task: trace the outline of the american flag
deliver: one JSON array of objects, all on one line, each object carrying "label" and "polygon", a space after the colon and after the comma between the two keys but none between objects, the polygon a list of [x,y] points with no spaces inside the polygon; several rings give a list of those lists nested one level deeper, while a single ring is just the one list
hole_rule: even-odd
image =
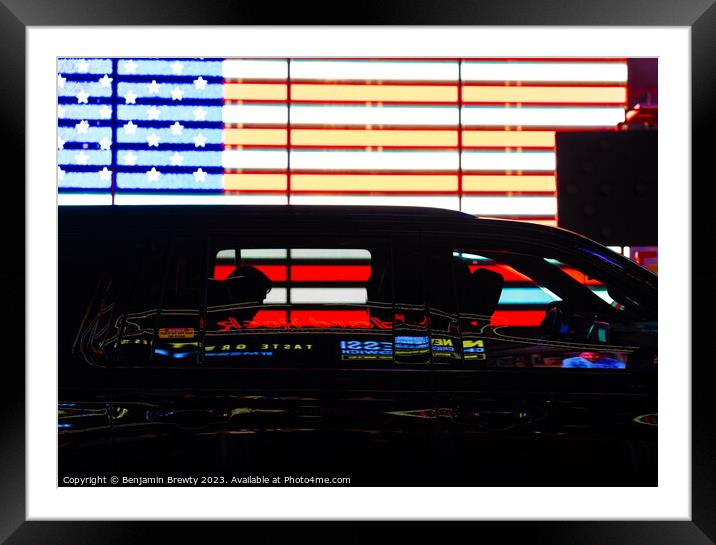
[{"label": "american flag", "polygon": [[626,59],[239,59],[63,58],[58,60],[58,180],[61,204],[81,201],[121,204],[167,202],[404,204],[446,207],[475,214],[555,223],[555,134],[558,130],[611,130],[624,119],[627,79]]},{"label": "american flag", "polygon": [[221,61],[204,60],[130,59],[94,59],[60,59],[58,63],[58,149],[59,158],[58,175],[60,188],[107,190],[222,190],[223,79],[221,73]]}]

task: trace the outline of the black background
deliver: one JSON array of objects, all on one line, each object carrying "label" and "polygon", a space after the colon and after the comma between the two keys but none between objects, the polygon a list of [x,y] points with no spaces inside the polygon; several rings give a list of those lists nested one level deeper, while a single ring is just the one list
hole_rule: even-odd
[{"label": "black background", "polygon": [[[388,0],[365,2],[252,2],[232,0],[205,0],[193,3],[176,0],[112,0],[4,0],[0,7],[0,51],[3,80],[0,89],[3,164],[2,231],[2,330],[6,338],[0,385],[0,539],[9,544],[55,544],[204,543],[242,540],[264,543],[299,539],[312,542],[353,543],[376,540],[394,529],[394,524],[376,523],[321,524],[318,529],[314,523],[106,522],[25,522],[25,496],[24,367],[24,289],[33,289],[25,283],[24,189],[19,180],[24,179],[25,27],[39,25],[228,25],[282,24],[417,25],[659,25],[692,27],[692,116],[693,122],[692,245],[693,250],[692,291],[700,295],[691,315],[681,317],[691,321],[693,333],[692,370],[693,411],[692,422],[692,522],[500,522],[460,523],[468,528],[446,528],[444,524],[411,523],[407,528],[402,524],[397,539],[404,542],[419,534],[422,542],[441,542],[463,538],[495,543],[611,545],[709,544],[716,536],[716,427],[713,414],[714,361],[704,340],[712,336],[708,289],[715,284],[712,211],[705,187],[714,181],[707,162],[713,154],[706,136],[712,129],[715,101],[716,8],[711,0],[603,0],[506,0],[483,2],[476,0]],[[47,281],[55,281],[55,266],[47,264]]]}]

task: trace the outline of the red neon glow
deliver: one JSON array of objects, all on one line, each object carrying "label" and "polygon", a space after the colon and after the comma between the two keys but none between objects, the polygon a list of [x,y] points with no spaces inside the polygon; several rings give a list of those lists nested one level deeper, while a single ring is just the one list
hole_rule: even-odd
[{"label": "red neon glow", "polygon": [[580,271],[576,269],[567,267],[562,267],[561,270],[568,275],[576,280],[580,283],[584,285],[603,285],[600,281],[589,277]]},{"label": "red neon glow", "polygon": [[[292,281],[299,282],[364,282],[369,279],[371,272],[371,265],[292,265],[290,269]],[[269,265],[251,264],[265,274],[274,282],[287,282],[287,267],[283,265]],[[225,280],[234,269],[234,265],[215,265],[214,279]]]},{"label": "red neon glow", "polygon": [[371,317],[367,310],[298,310],[290,312],[290,320],[287,311],[280,311],[264,310],[258,312],[252,320],[241,321],[232,317],[217,322],[217,328],[222,331],[230,331],[261,328],[276,329],[328,328],[351,329],[377,329],[388,330],[392,329],[392,322],[383,321],[375,316]]},{"label": "red neon glow", "polygon": [[534,284],[533,280],[510,267],[506,265],[469,265],[470,272],[473,272],[479,268],[486,269],[500,274],[506,282],[527,282]]},{"label": "red neon glow", "polygon": [[541,310],[497,310],[493,315],[491,321],[491,326],[537,326],[541,323],[545,316],[545,311]]}]

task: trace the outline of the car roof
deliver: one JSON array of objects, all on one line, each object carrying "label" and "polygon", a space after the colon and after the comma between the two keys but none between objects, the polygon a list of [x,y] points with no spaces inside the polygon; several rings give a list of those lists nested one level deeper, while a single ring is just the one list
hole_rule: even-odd
[{"label": "car roof", "polygon": [[381,233],[418,232],[456,236],[475,234],[488,237],[509,238],[527,244],[537,242],[555,247],[579,247],[595,255],[604,255],[603,259],[617,263],[620,268],[640,274],[654,275],[626,258],[581,235],[560,228],[514,220],[476,217],[465,213],[446,209],[410,206],[278,205],[233,205],[149,205],[127,206],[63,206],[58,209],[60,238],[92,240],[145,239],[153,235],[188,236],[207,234],[214,236],[234,236],[244,229],[253,236],[283,236],[287,233],[315,237],[333,234],[343,236]]},{"label": "car roof", "polygon": [[58,209],[60,236],[85,236],[89,233],[129,233],[170,232],[175,234],[228,232],[241,227],[270,224],[270,229],[275,232],[300,227],[308,230],[318,227],[327,232],[358,228],[362,230],[427,231],[467,234],[479,226],[484,234],[497,233],[528,237],[539,236],[578,239],[583,242],[595,243],[582,236],[560,228],[507,219],[477,217],[463,212],[440,208],[411,206],[307,205],[220,205],[138,205],[116,206],[63,206]]}]

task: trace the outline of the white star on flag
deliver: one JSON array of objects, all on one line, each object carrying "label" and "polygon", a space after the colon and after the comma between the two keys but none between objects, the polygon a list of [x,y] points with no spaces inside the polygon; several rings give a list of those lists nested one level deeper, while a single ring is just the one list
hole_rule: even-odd
[{"label": "white star on flag", "polygon": [[171,165],[174,166],[181,166],[183,161],[183,156],[177,152],[176,152],[170,157]]},{"label": "white star on flag", "polygon": [[82,59],[78,61],[77,60],[76,65],[77,71],[80,73],[84,73],[88,72],[89,68],[89,63],[86,59]]},{"label": "white star on flag", "polygon": [[195,79],[193,83],[196,89],[200,90],[204,90],[206,88],[207,82],[208,81],[204,80],[202,76],[199,76],[199,78]]},{"label": "white star on flag", "polygon": [[101,181],[109,181],[111,178],[112,171],[110,170],[105,166],[102,170],[98,172]]},{"label": "white star on flag", "polygon": [[85,120],[80,121],[82,122],[75,124],[75,128],[78,134],[83,134],[87,133],[89,127],[89,123]]},{"label": "white star on flag", "polygon": [[204,109],[201,107],[199,107],[193,110],[193,114],[195,118],[196,121],[204,121],[208,112]]},{"label": "white star on flag", "polygon": [[159,178],[161,174],[159,171],[157,171],[155,167],[152,167],[152,169],[146,172],[147,177],[149,181],[154,182],[158,181]]},{"label": "white star on flag", "polygon": [[107,119],[111,117],[112,112],[111,108],[106,105],[103,105],[99,110],[100,117],[104,119]]},{"label": "white star on flag", "polygon": [[151,83],[147,85],[149,93],[152,94],[158,94],[159,92],[160,84],[157,83],[156,80],[152,80],[152,82]]},{"label": "white star on flag", "polygon": [[125,134],[130,134],[132,135],[136,133],[137,125],[135,124],[130,120],[130,121],[126,123],[123,127]]},{"label": "white star on flag", "polygon": [[81,165],[87,165],[89,158],[89,157],[84,151],[80,151],[80,153],[75,155],[75,159],[78,164]]},{"label": "white star on flag", "polygon": [[198,170],[193,172],[193,175],[195,179],[195,181],[200,182],[205,182],[207,173],[200,168]]},{"label": "white star on flag", "polygon": [[179,122],[175,122],[174,124],[170,126],[171,133],[174,135],[181,135],[184,127]]},{"label": "white star on flag", "polygon": [[102,88],[109,88],[114,78],[110,78],[106,73],[103,77],[98,80],[98,82]]},{"label": "white star on flag", "polygon": [[175,62],[171,64],[172,73],[176,75],[178,75],[182,73],[183,69],[183,65],[180,61],[175,61]]},{"label": "white star on flag", "polygon": [[101,150],[109,150],[111,147],[111,140],[105,136],[98,142]]},{"label": "white star on flag", "polygon": [[124,69],[126,74],[135,74],[136,72],[137,63],[131,60],[124,62]]},{"label": "white star on flag", "polygon": [[205,147],[205,144],[207,140],[207,138],[201,134],[199,134],[193,138],[195,145],[195,147]]},{"label": "white star on flag", "polygon": [[175,87],[171,92],[172,100],[182,100],[183,96],[183,92],[179,87]]},{"label": "white star on flag", "polygon": [[137,156],[131,151],[130,151],[124,155],[123,158],[125,165],[129,166],[133,166],[135,165],[137,160]]},{"label": "white star on flag", "polygon": [[57,172],[58,180],[62,180],[64,178],[65,172],[62,168],[58,166],[57,168]]},{"label": "white star on flag", "polygon": [[137,95],[130,90],[124,95],[125,103],[128,104],[136,104],[136,101]]},{"label": "white star on flag", "polygon": [[88,99],[90,95],[84,90],[80,90],[77,94],[76,96],[78,103],[83,103],[87,104],[88,103]]},{"label": "white star on flag", "polygon": [[161,112],[160,111],[156,106],[153,106],[147,109],[147,115],[149,120],[157,120],[159,117]]},{"label": "white star on flag", "polygon": [[151,133],[153,134],[148,135],[147,139],[148,143],[148,146],[152,147],[158,147],[160,139],[160,137],[155,133]]},{"label": "white star on flag", "polygon": [[59,88],[63,88],[65,84],[66,80],[62,75],[58,73],[57,78],[57,84]]}]

